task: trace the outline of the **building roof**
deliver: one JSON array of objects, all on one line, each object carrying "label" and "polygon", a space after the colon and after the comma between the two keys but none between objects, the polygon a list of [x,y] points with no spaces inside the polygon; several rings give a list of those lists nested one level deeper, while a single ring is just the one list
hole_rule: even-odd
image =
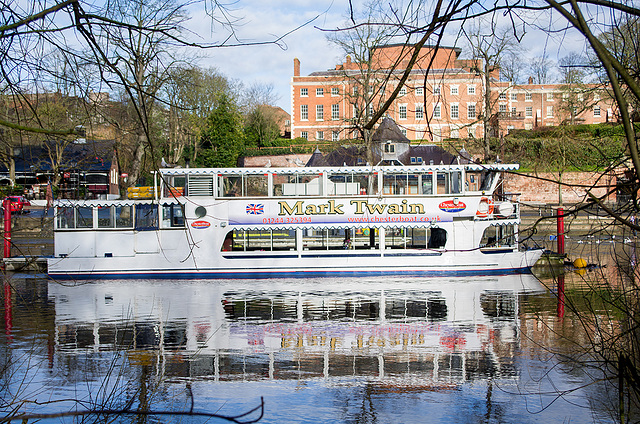
[{"label": "building roof", "polygon": [[[62,160],[59,166],[59,170],[107,171],[110,169],[114,154],[114,140],[108,140],[96,141],[90,140],[72,143],[66,145],[62,154]],[[48,172],[53,169],[52,162],[49,152],[55,149],[55,141],[48,141],[40,145],[32,146],[23,146],[18,148],[14,148],[14,160],[16,173],[33,173]],[[8,170],[5,165],[0,165],[0,173],[6,173]]]},{"label": "building roof", "polygon": [[375,142],[388,142],[386,141],[399,142],[410,143],[410,141],[401,131],[397,125],[394,120],[388,117],[384,117],[381,123],[372,136],[372,140]]}]

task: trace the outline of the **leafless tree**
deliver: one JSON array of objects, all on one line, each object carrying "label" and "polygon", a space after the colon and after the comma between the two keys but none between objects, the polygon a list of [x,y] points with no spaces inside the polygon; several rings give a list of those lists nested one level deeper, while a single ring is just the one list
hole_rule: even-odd
[{"label": "leafless tree", "polygon": [[539,56],[535,57],[529,60],[529,70],[534,84],[545,84],[551,82],[550,77],[550,71],[554,66],[554,62],[550,60],[546,52]]},{"label": "leafless tree", "polygon": [[[507,58],[516,56],[523,50],[519,45],[518,34],[514,33],[514,29],[506,26],[499,28],[493,19],[486,18],[466,22],[462,27],[462,33],[470,48],[472,57],[479,60],[477,71],[482,75],[484,81],[483,88],[483,103],[482,118],[484,130],[483,141],[485,161],[491,157],[491,147],[490,138],[498,135],[491,123],[496,111],[497,97],[492,94],[491,88],[495,82],[500,80],[500,71]],[[517,66],[513,66],[506,78],[515,78]]]}]

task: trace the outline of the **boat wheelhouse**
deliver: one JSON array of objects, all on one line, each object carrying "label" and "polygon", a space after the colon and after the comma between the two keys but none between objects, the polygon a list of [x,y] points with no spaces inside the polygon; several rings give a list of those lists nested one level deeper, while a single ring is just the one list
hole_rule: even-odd
[{"label": "boat wheelhouse", "polygon": [[540,256],[541,250],[520,250],[518,245],[519,205],[515,194],[499,192],[502,172],[518,169],[517,165],[496,164],[424,165],[419,166],[282,168],[229,168],[213,169],[177,168],[161,169],[156,175],[154,187],[146,189],[151,198],[107,201],[57,201],[55,207],[55,256],[48,261],[48,274],[57,278],[263,278],[288,276],[369,275],[400,274],[445,275],[501,274],[527,271]]}]

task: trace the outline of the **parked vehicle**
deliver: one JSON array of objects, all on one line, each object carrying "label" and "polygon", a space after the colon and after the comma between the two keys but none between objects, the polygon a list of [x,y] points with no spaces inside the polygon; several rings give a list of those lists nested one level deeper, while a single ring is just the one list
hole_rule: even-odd
[{"label": "parked vehicle", "polygon": [[[30,202],[23,196],[8,196],[6,199],[10,200],[10,209],[12,213],[26,213],[30,212],[24,207],[31,206]],[[3,204],[4,206],[4,201]]]}]

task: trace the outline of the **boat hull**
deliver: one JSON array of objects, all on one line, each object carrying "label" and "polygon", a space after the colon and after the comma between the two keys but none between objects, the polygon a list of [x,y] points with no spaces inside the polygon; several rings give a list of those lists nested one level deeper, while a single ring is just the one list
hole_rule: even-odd
[{"label": "boat hull", "polygon": [[116,258],[112,261],[107,261],[103,258],[53,258],[49,260],[48,271],[50,277],[56,279],[138,279],[142,278],[165,279],[239,279],[298,278],[321,277],[402,275],[407,276],[455,276],[526,274],[542,254],[541,250],[520,251],[487,254],[478,252],[460,253],[448,252],[441,255],[415,254],[385,256],[377,254],[348,255],[344,254],[324,255],[311,255],[301,258],[296,255],[276,255],[262,259],[248,258],[239,255],[229,256],[235,259],[225,259],[230,265],[221,267],[194,267],[177,266],[169,262],[152,264],[152,258]]}]

